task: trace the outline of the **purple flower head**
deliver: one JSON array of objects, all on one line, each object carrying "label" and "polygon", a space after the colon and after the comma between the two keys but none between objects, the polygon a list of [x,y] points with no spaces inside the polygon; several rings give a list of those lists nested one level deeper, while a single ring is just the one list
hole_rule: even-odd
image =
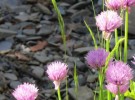
[{"label": "purple flower head", "polygon": [[107,8],[114,10],[119,10],[121,8],[125,9],[126,7],[130,8],[131,6],[135,5],[135,0],[106,0],[106,4]]},{"label": "purple flower head", "polygon": [[98,69],[104,66],[106,61],[106,57],[107,58],[109,54],[110,53],[106,52],[106,50],[102,48],[98,48],[98,49],[90,51],[88,53],[85,58],[87,62],[90,66],[91,68]]},{"label": "purple flower head", "polygon": [[60,83],[61,81],[65,79],[64,78],[67,76],[68,70],[67,66],[68,68],[67,64],[57,61],[55,62],[53,62],[47,66],[48,69],[47,70],[48,78],[49,76],[50,80],[52,80],[55,86],[56,91],[59,87],[60,85]]},{"label": "purple flower head", "polygon": [[111,9],[112,10],[119,10],[122,6],[123,8],[123,4],[122,0],[106,0],[105,3],[107,8]]},{"label": "purple flower head", "polygon": [[124,5],[124,7],[130,7],[134,5],[135,5],[135,0],[122,0]]},{"label": "purple flower head", "polygon": [[[106,86],[106,87],[108,90],[116,95],[118,94],[118,86],[112,83],[108,83]],[[128,89],[129,87],[129,83],[122,85],[119,86],[119,91],[121,94],[125,93]]]},{"label": "purple flower head", "polygon": [[36,86],[34,85],[36,84],[23,83],[25,84],[20,85],[16,88],[12,94],[16,99],[17,100],[35,100],[37,98],[38,94],[38,90]]},{"label": "purple flower head", "polygon": [[103,12],[100,12],[102,13],[97,16],[96,17],[96,24],[103,33],[103,37],[106,39],[109,39],[111,36],[111,32],[112,32],[116,29],[122,25],[122,19],[117,13],[117,12],[109,10]]},{"label": "purple flower head", "polygon": [[116,85],[122,85],[128,82],[129,82],[129,79],[130,81],[133,77],[132,69],[126,64],[120,61],[113,61],[115,62],[110,62],[110,63],[106,72],[106,78],[107,82],[112,83]]}]

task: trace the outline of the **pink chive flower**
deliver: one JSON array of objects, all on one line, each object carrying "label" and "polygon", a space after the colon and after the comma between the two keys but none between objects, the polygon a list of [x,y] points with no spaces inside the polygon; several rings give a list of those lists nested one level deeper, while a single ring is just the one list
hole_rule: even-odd
[{"label": "pink chive flower", "polygon": [[122,0],[106,0],[105,3],[107,8],[111,9],[112,10],[119,10],[122,6],[123,8],[123,4]]},{"label": "pink chive flower", "polygon": [[130,7],[134,5],[135,7],[135,0],[122,0],[122,1],[124,5],[124,7]]},{"label": "pink chive flower", "polygon": [[118,14],[117,12],[109,10],[103,12],[100,12],[102,13],[97,16],[96,17],[96,24],[103,33],[104,40],[105,38],[106,40],[110,38],[111,36],[111,32],[112,32],[116,29],[122,25],[122,19]]},{"label": "pink chive flower", "polygon": [[104,66],[106,61],[107,56],[108,58],[109,52],[106,52],[106,50],[102,48],[98,48],[98,49],[90,51],[88,53],[85,58],[88,64],[88,66],[89,64],[91,68],[98,69]]},{"label": "pink chive flower", "polygon": [[17,100],[35,100],[37,98],[38,94],[38,90],[36,86],[34,85],[36,84],[23,83],[25,84],[20,85],[16,88],[12,94],[16,99]]},{"label": "pink chive flower", "polygon": [[60,83],[61,81],[65,79],[64,78],[67,76],[68,70],[67,66],[68,68],[67,64],[57,61],[55,62],[53,62],[47,66],[48,69],[47,70],[48,78],[49,76],[50,80],[52,80],[55,86],[56,91],[59,87],[60,85]]},{"label": "pink chive flower", "polygon": [[[108,90],[116,95],[118,94],[118,86],[112,83],[108,83],[106,86],[107,90]],[[125,93],[128,89],[129,87],[129,83],[127,84],[121,85],[119,86],[119,90],[120,94],[121,94]]]},{"label": "pink chive flower", "polygon": [[116,85],[123,85],[127,83],[128,81],[129,83],[129,79],[130,81],[133,77],[133,73],[131,72],[133,72],[131,68],[126,64],[120,61],[113,61],[115,62],[110,62],[110,63],[106,72],[106,78],[107,82],[112,83]]}]

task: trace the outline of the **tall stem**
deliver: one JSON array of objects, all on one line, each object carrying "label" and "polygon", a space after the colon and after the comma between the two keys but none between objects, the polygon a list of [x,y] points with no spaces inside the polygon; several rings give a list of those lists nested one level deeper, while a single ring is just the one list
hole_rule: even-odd
[{"label": "tall stem", "polygon": [[129,18],[128,13],[128,8],[126,8],[125,17],[125,36],[124,49],[124,62],[128,61],[127,60],[128,50],[128,16]]},{"label": "tall stem", "polygon": [[103,89],[103,76],[102,69],[100,69],[99,72],[99,84],[100,88],[99,95],[99,100],[104,100]]},{"label": "tall stem", "polygon": [[62,100],[61,97],[60,90],[60,86],[57,91],[58,96],[58,100]]},{"label": "tall stem", "polygon": [[[116,28],[115,31],[115,45],[118,41],[118,32]],[[119,54],[118,49],[120,48],[117,48],[116,53],[116,57],[117,61],[119,58]]]},{"label": "tall stem", "polygon": [[110,45],[110,40],[106,40],[106,51],[109,51]]},{"label": "tall stem", "polygon": [[[106,40],[106,51],[109,51],[110,45],[110,40]],[[108,90],[107,93],[107,100],[111,100],[111,94]]]},{"label": "tall stem", "polygon": [[104,12],[105,0],[102,0],[102,8]]}]

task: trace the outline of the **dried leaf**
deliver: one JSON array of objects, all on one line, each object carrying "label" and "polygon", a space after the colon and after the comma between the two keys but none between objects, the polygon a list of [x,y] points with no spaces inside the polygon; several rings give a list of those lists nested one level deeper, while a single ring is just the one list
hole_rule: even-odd
[{"label": "dried leaf", "polygon": [[20,60],[29,61],[31,59],[29,58],[25,55],[19,52],[15,52],[15,56]]},{"label": "dried leaf", "polygon": [[38,41],[38,43],[34,46],[30,47],[30,50],[34,52],[41,50],[46,46],[47,46],[48,43],[45,41]]}]

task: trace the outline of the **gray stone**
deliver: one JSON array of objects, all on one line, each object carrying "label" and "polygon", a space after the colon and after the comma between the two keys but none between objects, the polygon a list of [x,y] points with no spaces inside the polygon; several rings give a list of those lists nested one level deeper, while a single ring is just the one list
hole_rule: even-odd
[{"label": "gray stone", "polygon": [[83,70],[85,70],[86,67],[84,66],[86,66],[80,59],[76,61],[76,65],[78,69]]},{"label": "gray stone", "polygon": [[132,58],[133,55],[135,55],[135,50],[128,50],[128,59]]},{"label": "gray stone", "polygon": [[40,67],[32,67],[33,70],[32,73],[39,77],[42,77],[44,73],[44,69]]},{"label": "gray stone", "polygon": [[29,19],[29,15],[23,12],[21,12],[21,14],[20,12],[18,16],[15,16],[15,19],[22,21],[27,21]]},{"label": "gray stone", "polygon": [[77,97],[77,99],[78,100],[93,100],[94,98],[93,99],[94,96],[93,91],[89,88],[85,86],[81,87],[78,88],[78,92],[77,96],[76,95],[75,90],[74,92],[74,88],[69,88],[69,90],[68,90],[70,95],[75,99],[73,100],[76,100],[76,98]]},{"label": "gray stone", "polygon": [[17,14],[19,14],[21,12],[30,12],[31,5],[21,5],[17,6],[12,6],[11,10]]},{"label": "gray stone", "polygon": [[21,84],[21,82],[17,81],[11,81],[10,83],[10,87],[14,89],[18,87],[17,86]]},{"label": "gray stone", "polygon": [[50,10],[45,6],[40,3],[36,3],[38,4],[36,5],[43,13],[51,15],[49,14],[52,14]]},{"label": "gray stone", "polygon": [[90,83],[97,81],[95,80],[99,77],[96,75],[88,75],[87,80],[87,82],[92,82]]},{"label": "gray stone", "polygon": [[82,48],[78,48],[74,50],[75,52],[80,53],[86,53],[91,50],[94,50],[94,47],[80,47]]},{"label": "gray stone", "polygon": [[4,29],[0,28],[0,39],[12,36],[16,35],[18,33],[16,31],[8,30],[9,29]]},{"label": "gray stone", "polygon": [[[133,8],[135,7],[131,8],[131,13],[129,15],[129,33],[134,34],[135,36],[135,19],[134,21],[135,15],[135,8]],[[124,29],[124,28],[123,27],[123,29]]]},{"label": "gray stone", "polygon": [[18,79],[16,75],[12,73],[6,73],[4,74],[5,78],[6,78],[10,80],[17,80]]},{"label": "gray stone", "polygon": [[20,5],[22,2],[21,1],[23,0],[0,0],[0,5],[2,9],[6,8],[10,8],[14,6]]},{"label": "gray stone", "polygon": [[1,94],[0,95],[0,100],[7,100],[6,96]]},{"label": "gray stone", "polygon": [[52,27],[48,26],[44,26],[46,27],[42,27],[37,34],[38,35],[48,35],[52,33],[53,31]]},{"label": "gray stone", "polygon": [[0,42],[0,53],[5,53],[10,51],[12,46],[14,42],[11,38],[10,40],[5,40]]},{"label": "gray stone", "polygon": [[35,35],[36,34],[36,30],[34,29],[24,29],[23,32],[25,35]]},{"label": "gray stone", "polygon": [[86,83],[86,78],[82,75],[78,75],[78,79],[79,83],[80,86],[84,86]]},{"label": "gray stone", "polygon": [[53,58],[54,57],[50,55],[48,56],[43,52],[38,52],[36,53],[35,53],[33,57],[39,61],[39,62],[44,63],[45,63],[52,60]]},{"label": "gray stone", "polygon": [[129,39],[129,45],[132,50],[135,50],[135,39],[131,39],[133,40]]}]

